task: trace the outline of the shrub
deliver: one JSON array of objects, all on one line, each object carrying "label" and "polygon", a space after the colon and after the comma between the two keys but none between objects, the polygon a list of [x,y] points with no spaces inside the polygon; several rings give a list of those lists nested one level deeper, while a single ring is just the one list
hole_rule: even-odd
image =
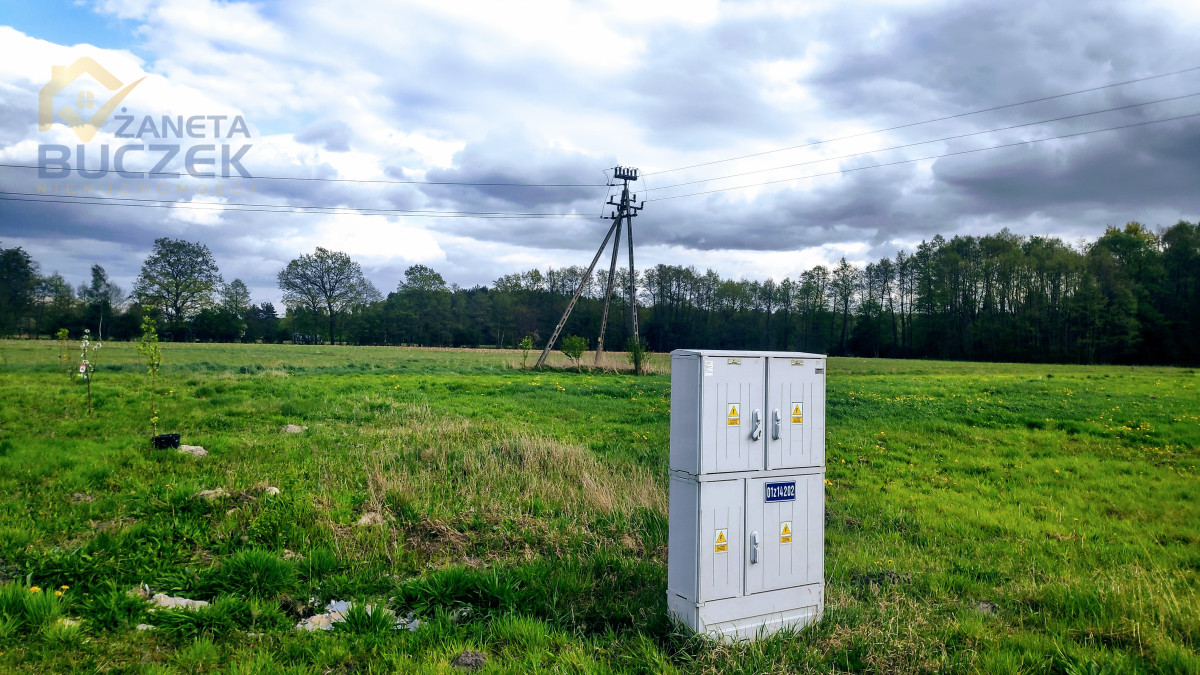
[{"label": "shrub", "polygon": [[637,337],[631,337],[627,342],[627,357],[633,368],[635,374],[639,375],[643,373],[645,359],[648,348],[647,344],[644,339]]},{"label": "shrub", "polygon": [[588,343],[586,339],[582,337],[572,335],[564,338],[561,344],[560,351],[574,362],[577,368],[580,366],[580,360],[584,352],[588,348]]}]

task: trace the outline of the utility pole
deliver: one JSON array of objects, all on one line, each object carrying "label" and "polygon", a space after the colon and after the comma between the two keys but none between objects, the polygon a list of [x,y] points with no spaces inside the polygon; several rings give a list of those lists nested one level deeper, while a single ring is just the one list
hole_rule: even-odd
[{"label": "utility pole", "polygon": [[620,234],[622,223],[626,225],[630,267],[630,289],[633,336],[636,340],[638,334],[636,309],[634,259],[632,233],[632,220],[644,206],[644,200],[639,206],[635,206],[636,195],[631,195],[629,188],[630,181],[637,181],[638,172],[636,168],[619,166],[614,168],[614,179],[624,181],[620,201],[615,203],[611,198],[606,204],[617,207],[610,215],[612,223],[605,238],[582,278],[578,287],[536,363],[535,369],[543,366],[548,355],[553,348],[570,314],[582,293],[598,261],[607,247],[610,238],[616,235],[607,285],[604,309],[600,334],[597,345],[596,364],[600,362],[608,314],[614,282],[617,260],[620,244]]}]

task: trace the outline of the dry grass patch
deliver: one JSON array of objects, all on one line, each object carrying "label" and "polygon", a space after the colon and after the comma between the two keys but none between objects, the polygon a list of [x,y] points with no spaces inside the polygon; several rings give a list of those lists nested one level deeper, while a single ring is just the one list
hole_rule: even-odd
[{"label": "dry grass patch", "polygon": [[639,507],[666,512],[666,492],[646,469],[640,467],[603,465],[585,446],[525,432],[507,433],[493,439],[472,433],[468,422],[442,423],[441,441],[420,451],[417,462],[398,461],[393,453],[376,453],[369,473],[370,504],[382,507],[386,497],[393,494],[408,502],[430,505],[433,517],[450,517],[468,510],[516,515],[549,511],[577,515],[614,512],[631,513]]}]

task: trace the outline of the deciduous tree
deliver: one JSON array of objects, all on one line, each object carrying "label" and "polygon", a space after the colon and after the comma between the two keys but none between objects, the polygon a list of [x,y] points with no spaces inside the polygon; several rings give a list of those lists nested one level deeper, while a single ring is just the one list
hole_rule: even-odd
[{"label": "deciduous tree", "polygon": [[306,306],[316,314],[322,309],[327,313],[329,342],[333,344],[335,319],[338,313],[373,296],[378,298],[378,292],[364,276],[360,265],[345,253],[318,247],[313,254],[305,254],[291,261],[277,276],[277,281],[287,303]]},{"label": "deciduous tree", "polygon": [[169,324],[176,330],[182,327],[184,321],[213,303],[213,293],[222,281],[217,265],[208,247],[200,243],[163,237],[155,240],[151,254],[143,264],[134,289],[140,304],[156,307],[164,313]]}]

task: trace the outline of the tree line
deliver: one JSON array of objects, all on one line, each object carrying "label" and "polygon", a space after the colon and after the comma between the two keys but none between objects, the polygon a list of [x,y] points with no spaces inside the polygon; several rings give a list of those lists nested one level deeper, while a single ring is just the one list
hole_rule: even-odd
[{"label": "tree line", "polygon": [[[684,347],[813,351],[827,354],[951,359],[1101,363],[1200,364],[1200,225],[1182,221],[1158,232],[1135,222],[1108,229],[1094,242],[1071,246],[1056,237],[1018,236],[1006,230],[986,236],[935,237],[908,251],[860,267],[847,262],[815,267],[778,281],[723,278],[714,270],[661,264],[635,272],[639,329],[654,352]],[[102,265],[92,265],[90,282],[73,289],[58,273],[42,276],[37,265],[22,248],[0,249],[0,334],[38,337],[66,327],[73,335],[88,327],[105,339],[132,339],[145,307],[162,323],[167,340],[516,347],[527,335],[541,347],[583,276],[583,267],[536,269],[501,276],[489,286],[459,287],[425,265],[410,266],[386,298],[365,278],[360,265],[345,253],[319,248],[292,261],[276,275],[284,304],[281,315],[270,301],[253,304],[241,279],[225,283],[209,249],[201,243],[160,237],[129,294],[110,281]],[[582,336],[594,349],[603,310],[604,281],[593,274],[562,335]],[[629,269],[621,268],[610,314],[606,345],[625,345],[630,336]]]}]

